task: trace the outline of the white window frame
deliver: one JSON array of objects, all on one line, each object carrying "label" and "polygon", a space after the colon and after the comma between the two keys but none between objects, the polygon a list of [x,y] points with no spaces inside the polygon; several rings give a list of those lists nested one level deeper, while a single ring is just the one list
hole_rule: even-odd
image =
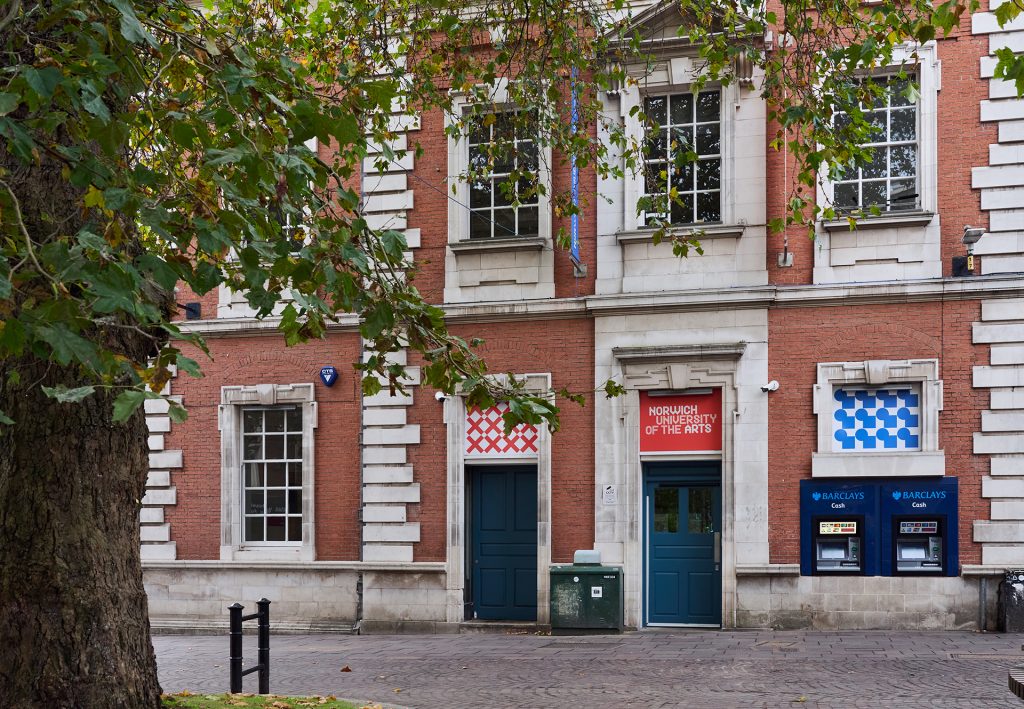
[{"label": "white window frame", "polygon": [[[858,221],[858,230],[906,226],[927,226],[938,211],[937,178],[937,96],[941,86],[941,65],[937,58],[937,44],[933,40],[923,45],[904,45],[894,50],[893,65],[878,68],[870,73],[880,76],[892,75],[902,66],[906,73],[916,75],[920,95],[917,105],[918,187],[918,205],[916,209],[884,211],[878,216],[868,215]],[[823,169],[819,177],[817,194],[819,206],[833,206],[834,184],[828,177],[827,169]],[[849,231],[849,220],[841,217],[822,221],[822,227],[827,231]]]},{"label": "white window frame", "polygon": [[[740,236],[744,225],[740,224],[737,215],[735,182],[738,175],[736,164],[735,111],[741,100],[741,82],[733,82],[726,87],[716,82],[709,82],[702,90],[718,89],[720,93],[720,156],[721,161],[720,194],[721,219],[718,223],[683,225],[672,229],[678,232],[692,231],[703,232],[705,236]],[[643,109],[644,98],[648,95],[674,94],[692,92],[696,62],[691,57],[677,57],[668,60],[668,82],[643,81],[623,88],[620,94],[620,114],[623,118],[626,138],[631,145],[643,146],[645,138],[645,126],[638,115]],[[644,173],[642,167],[636,170],[626,170],[623,194],[623,234],[652,234],[656,229],[647,226],[636,208],[639,201],[645,194]]]},{"label": "white window frame", "polygon": [[[314,466],[315,432],[317,425],[317,408],[314,383],[295,384],[263,384],[244,386],[226,386],[221,388],[221,403],[219,409],[219,428],[221,436],[221,535],[220,558],[224,561],[311,561],[315,560],[314,487],[315,470]],[[244,493],[242,457],[242,413],[246,408],[296,406],[302,409],[302,542],[244,542]]]},{"label": "white window frame", "polygon": [[[496,245],[520,243],[534,246],[538,241],[550,247],[552,235],[551,195],[552,183],[550,166],[551,162],[551,146],[538,145],[538,185],[543,186],[545,194],[538,194],[538,235],[482,238],[470,240],[470,190],[465,175],[469,168],[469,140],[467,128],[461,125],[458,138],[451,136],[456,122],[452,116],[462,116],[473,103],[473,96],[459,93],[452,97],[451,115],[446,116],[446,128],[448,132],[448,175],[451,197],[448,202],[449,245],[462,245],[464,250],[471,244],[480,245],[482,250],[493,250]],[[496,110],[517,110],[516,106],[510,103],[507,87],[507,80],[500,80],[491,90],[490,95]]]},{"label": "white window frame", "polygon": [[[937,359],[913,359],[909,360],[878,360],[819,363],[817,367],[817,381],[813,392],[814,412],[817,416],[817,451],[812,454],[812,478],[945,476],[945,454],[938,446],[938,418],[943,406],[943,382],[939,378],[939,364]],[[874,386],[909,384],[920,385],[920,415],[919,450],[865,450],[833,451],[833,392],[837,385]]]},{"label": "white window frame", "polygon": [[[717,93],[719,105],[717,124],[719,132],[719,151],[713,159],[718,159],[719,185],[718,190],[698,190],[694,181],[692,192],[694,201],[691,212],[698,210],[697,202],[701,192],[717,192],[719,220],[705,222],[697,221],[689,221],[671,224],[673,228],[699,228],[705,224],[718,226],[722,223],[722,203],[724,199],[724,186],[722,182],[724,162],[722,152],[724,143],[723,138],[722,106],[723,92],[720,87],[715,86],[708,88],[703,88],[697,93],[690,91],[667,91],[663,92],[647,91],[642,95],[642,104],[652,97],[662,97],[666,99],[666,124],[653,127],[657,131],[672,125],[671,108],[673,97],[687,95],[692,97],[693,103],[691,111],[693,120],[684,125],[694,129],[694,146],[696,150],[696,135],[699,124],[710,124],[712,121],[697,121],[698,96],[702,93]],[[664,219],[666,224],[671,223],[671,212],[674,206],[671,202],[668,206],[668,219],[662,214],[644,212],[638,216],[637,222],[645,228],[649,216]],[[646,171],[653,168],[649,168],[650,156],[645,154],[642,160],[644,168],[642,197],[647,197],[646,182]],[[670,158],[672,136],[668,135],[669,144],[665,147],[666,154],[665,163],[668,170],[674,161]],[[707,155],[698,154],[698,159],[691,164],[695,174],[699,169],[699,165]],[[647,132],[652,127],[648,126],[645,132],[645,145]]]},{"label": "white window frame", "polygon": [[[297,485],[289,484],[289,467],[284,468],[284,484],[271,486],[267,465],[289,465],[293,463],[302,464],[304,457],[300,443],[298,458],[289,457],[288,437],[293,434],[288,423],[288,414],[297,410],[300,417],[304,419],[305,413],[300,405],[285,404],[274,406],[243,406],[241,413],[241,450],[242,542],[245,546],[292,546],[301,542],[301,520],[303,509],[300,503],[297,516],[291,508],[290,492],[298,490],[301,501],[302,477]],[[285,535],[287,537],[291,519],[298,516],[300,525],[298,540],[268,540],[269,522],[270,517],[283,517],[285,521]],[[272,487],[284,489],[286,512],[270,513],[268,501]],[[266,430],[265,425],[268,413],[277,411],[285,417],[284,430],[281,434],[271,433]],[[271,459],[265,455],[268,435],[282,437],[282,457]],[[263,453],[258,460],[248,458],[245,451],[246,437],[259,436]],[[264,497],[261,513],[251,514],[247,506],[247,498],[250,492],[260,490]],[[249,518],[257,518],[262,520],[263,531],[261,540],[246,539]],[[249,465],[261,466],[262,485],[250,486],[247,480],[247,469]],[[250,431],[245,429],[245,420],[250,413],[261,413],[262,423],[260,431]],[[304,441],[304,427],[300,427],[299,434]]]}]

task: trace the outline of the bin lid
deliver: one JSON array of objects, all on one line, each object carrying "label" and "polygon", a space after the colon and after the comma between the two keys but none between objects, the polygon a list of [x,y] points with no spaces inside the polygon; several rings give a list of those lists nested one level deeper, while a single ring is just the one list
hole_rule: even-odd
[{"label": "bin lid", "polygon": [[599,550],[576,550],[574,553],[574,557],[573,561],[574,565],[600,565],[601,561],[601,555]]}]

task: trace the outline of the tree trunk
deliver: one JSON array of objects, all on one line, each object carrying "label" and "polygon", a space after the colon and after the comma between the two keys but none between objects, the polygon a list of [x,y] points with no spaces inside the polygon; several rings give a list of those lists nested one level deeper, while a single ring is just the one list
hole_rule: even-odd
[{"label": "tree trunk", "polygon": [[78,404],[59,404],[42,394],[41,385],[77,385],[74,374],[49,363],[21,360],[21,384],[13,387],[6,379],[12,363],[0,364],[0,408],[17,422],[12,426],[0,426],[0,705],[8,709],[121,707],[133,709],[161,706],[140,561],[138,516],[148,468],[145,419],[141,410],[124,424],[111,423],[111,397],[99,393]]}]

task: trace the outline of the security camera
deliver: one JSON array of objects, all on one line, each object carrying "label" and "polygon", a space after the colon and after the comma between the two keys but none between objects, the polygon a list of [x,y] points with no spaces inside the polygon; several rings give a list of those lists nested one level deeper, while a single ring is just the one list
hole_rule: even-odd
[{"label": "security camera", "polygon": [[437,391],[435,394],[435,399],[440,402],[442,402],[447,398],[446,395],[443,391]]},{"label": "security camera", "polygon": [[778,380],[771,380],[766,384],[761,386],[761,392],[773,392],[778,390],[780,386]]},{"label": "security camera", "polygon": [[972,249],[973,245],[977,243],[985,233],[984,228],[965,226],[962,238],[962,243],[967,246],[969,251]]}]

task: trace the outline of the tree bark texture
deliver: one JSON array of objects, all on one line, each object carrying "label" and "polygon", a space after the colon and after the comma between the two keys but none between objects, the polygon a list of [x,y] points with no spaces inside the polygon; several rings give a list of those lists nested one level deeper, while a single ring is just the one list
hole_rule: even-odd
[{"label": "tree bark texture", "polygon": [[[76,404],[61,404],[43,394],[42,386],[80,386],[87,383],[76,368],[60,366],[28,354],[0,361],[0,407],[16,424],[0,427],[0,709],[157,709],[161,703],[142,575],[138,518],[148,470],[147,430],[142,408],[125,423],[112,423],[112,392],[104,389]],[[71,188],[60,175],[60,165],[45,157],[29,167],[12,158],[0,145],[0,164],[20,202],[26,229],[38,246],[61,234],[74,234],[82,220],[80,192]],[[96,327],[88,334],[133,362],[146,362],[155,340],[133,327]],[[23,297],[17,295],[7,305],[15,315]],[[37,299],[47,292],[28,282],[21,292],[35,288]],[[125,248],[138,248],[131,240]]]},{"label": "tree bark texture", "polygon": [[[141,411],[124,424],[111,424],[111,397],[98,394],[78,404],[58,404],[41,393],[41,385],[76,384],[74,375],[51,364],[21,361],[22,385],[2,384],[0,407],[17,422],[12,426],[0,426],[0,705],[7,709],[120,707],[136,709],[161,705],[140,561],[138,516],[148,468],[145,421]],[[0,377],[6,377],[5,366],[0,365]]]}]

